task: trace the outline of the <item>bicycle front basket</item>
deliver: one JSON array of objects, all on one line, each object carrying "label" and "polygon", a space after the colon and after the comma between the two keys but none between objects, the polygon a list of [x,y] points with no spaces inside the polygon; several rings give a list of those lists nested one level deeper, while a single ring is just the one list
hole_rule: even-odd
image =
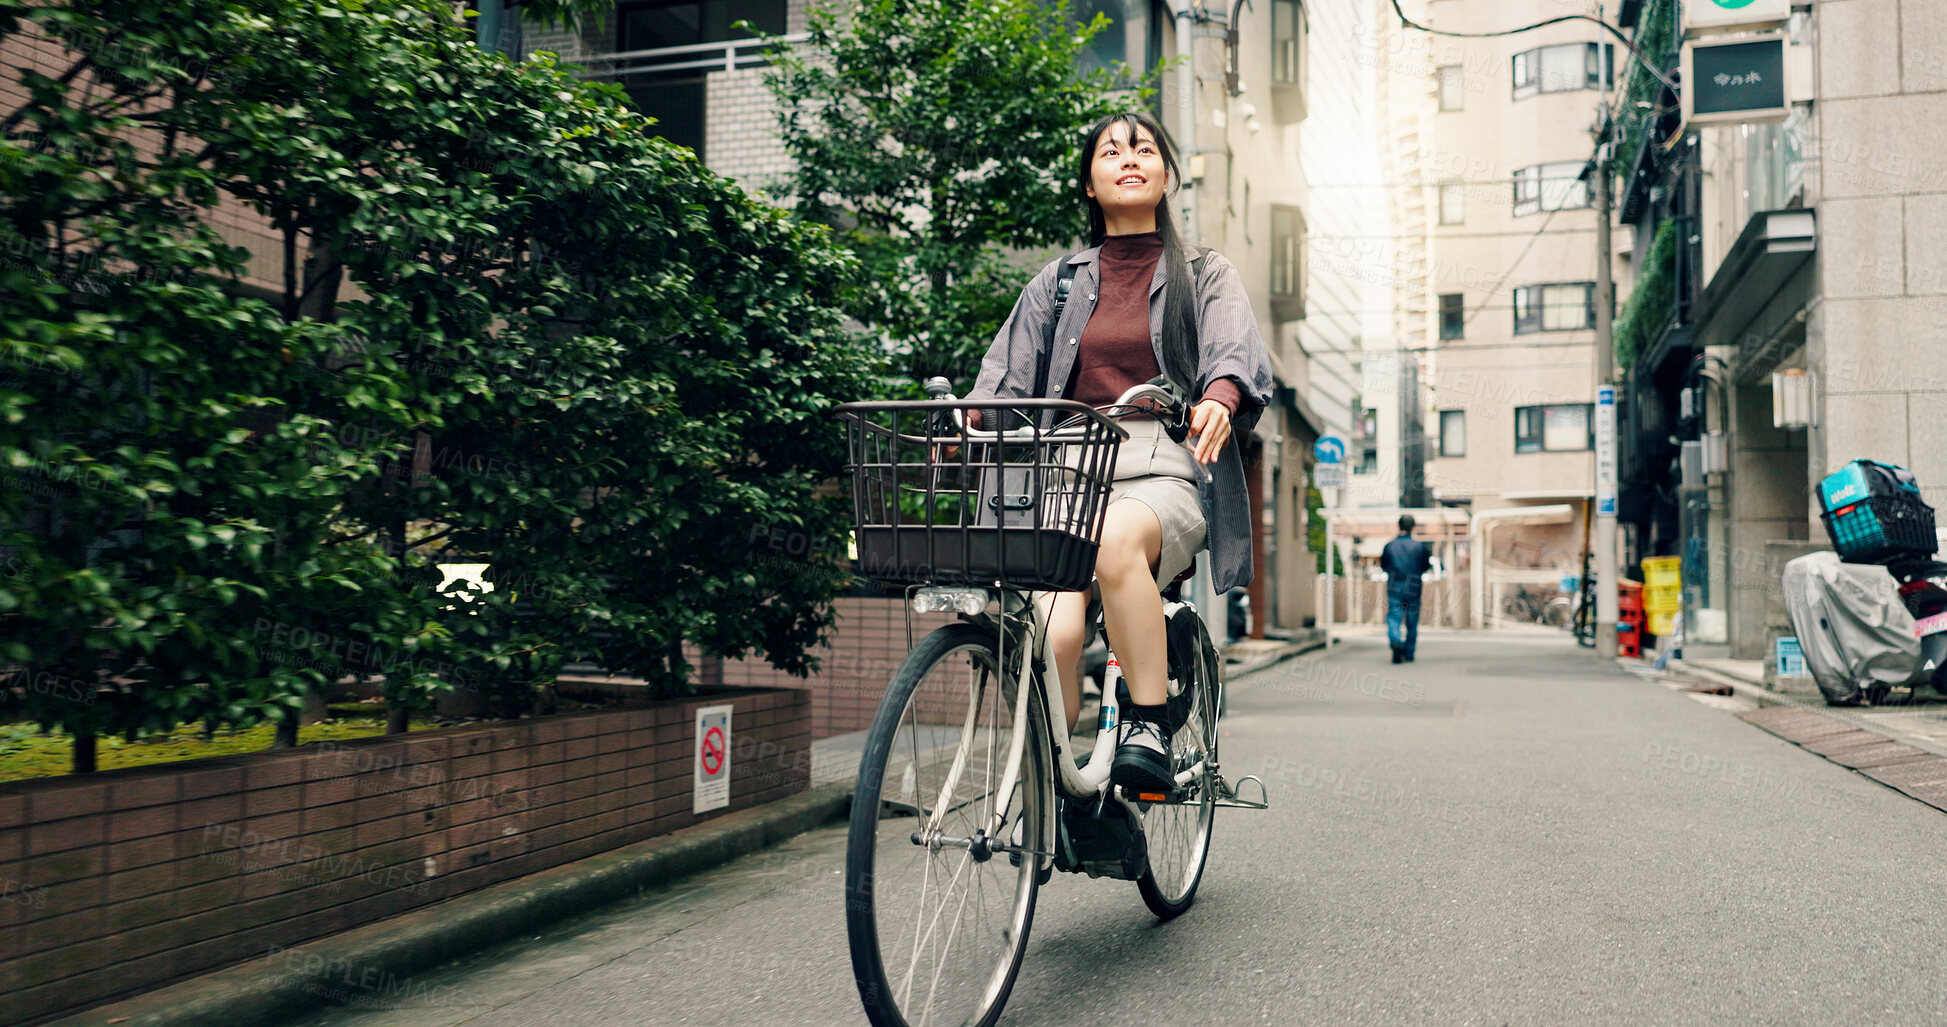
[{"label": "bicycle front basket", "polygon": [[[978,584],[1042,590],[1079,591],[1091,580],[1121,429],[1080,403],[1049,400],[897,401],[846,405],[838,409],[847,426],[857,551],[855,570],[863,576],[895,584]],[[1052,409],[1083,415],[1071,426],[1052,431],[1035,422],[1007,433],[960,432],[947,413],[982,409],[984,423],[1019,422],[1003,413]]]}]

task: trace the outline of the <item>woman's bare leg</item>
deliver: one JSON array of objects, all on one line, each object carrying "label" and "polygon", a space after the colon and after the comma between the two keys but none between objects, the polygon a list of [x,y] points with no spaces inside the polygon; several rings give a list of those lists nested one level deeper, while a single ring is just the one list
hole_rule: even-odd
[{"label": "woman's bare leg", "polygon": [[1126,499],[1112,504],[1107,511],[1095,570],[1101,591],[1105,625],[1111,647],[1118,661],[1133,703],[1147,707],[1167,702],[1167,650],[1161,597],[1154,575],[1160,555],[1162,526],[1149,506],[1139,501]]}]

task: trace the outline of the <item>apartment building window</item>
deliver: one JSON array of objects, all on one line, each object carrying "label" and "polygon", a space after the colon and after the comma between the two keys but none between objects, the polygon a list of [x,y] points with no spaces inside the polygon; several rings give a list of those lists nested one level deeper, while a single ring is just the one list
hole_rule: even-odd
[{"label": "apartment building window", "polygon": [[1612,46],[1590,43],[1575,43],[1541,47],[1514,55],[1512,64],[1513,100],[1520,100],[1537,94],[1601,88],[1605,65],[1613,66]]},{"label": "apartment building window", "polygon": [[[617,5],[617,52],[633,52],[749,38],[752,34],[731,27],[744,19],[765,31],[783,35],[786,28],[786,0],[641,0]],[[650,70],[623,75],[619,81],[637,109],[659,120],[651,131],[704,157],[706,110],[705,73],[694,68],[671,71]]]},{"label": "apartment building window", "polygon": [[1544,284],[1515,288],[1513,298],[1515,334],[1582,329],[1594,326],[1594,284],[1589,282]]},{"label": "apartment building window", "polygon": [[1581,178],[1586,163],[1577,161],[1542,164],[1516,170],[1513,181],[1513,212],[1517,217],[1538,212],[1587,208],[1593,205],[1589,183]]},{"label": "apartment building window", "polygon": [[1297,207],[1275,206],[1271,207],[1271,301],[1273,320],[1277,322],[1295,321],[1303,318],[1303,290],[1305,222]]},{"label": "apartment building window", "polygon": [[1592,403],[1530,406],[1515,408],[1515,453],[1593,451]]},{"label": "apartment building window", "polygon": [[736,21],[748,20],[758,29],[781,35],[786,31],[786,0],[639,0],[618,5],[618,44],[622,53],[754,37],[749,33],[732,28]]},{"label": "apartment building window", "polygon": [[1462,65],[1450,65],[1437,68],[1439,105],[1441,111],[1461,111],[1464,107],[1464,82]]},{"label": "apartment building window", "polygon": [[1444,340],[1458,340],[1464,338],[1465,318],[1464,313],[1463,294],[1442,294],[1438,296],[1439,308],[1439,339]]},{"label": "apartment building window", "polygon": [[1376,408],[1357,406],[1359,413],[1355,426],[1354,434],[1355,438],[1363,440],[1376,439],[1378,434],[1378,412]]},{"label": "apartment building window", "polygon": [[1465,457],[1465,410],[1444,410],[1439,412],[1438,457]]},{"label": "apartment building window", "polygon": [[1465,194],[1465,186],[1458,182],[1450,182],[1439,185],[1439,224],[1444,225],[1459,225],[1464,222]]},{"label": "apartment building window", "polygon": [[1075,0],[1069,13],[1077,25],[1087,25],[1099,14],[1106,15],[1111,25],[1091,39],[1077,63],[1083,72],[1113,68],[1117,62],[1127,63],[1136,78],[1147,76],[1161,55],[1161,20],[1154,10],[1156,0]]},{"label": "apartment building window", "polygon": [[1282,84],[1301,84],[1300,49],[1302,26],[1299,0],[1272,0],[1273,83]]}]

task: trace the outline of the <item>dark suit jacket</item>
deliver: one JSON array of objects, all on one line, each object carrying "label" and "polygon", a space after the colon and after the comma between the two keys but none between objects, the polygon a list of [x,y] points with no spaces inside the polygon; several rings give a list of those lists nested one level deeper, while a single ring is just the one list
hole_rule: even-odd
[{"label": "dark suit jacket", "polygon": [[1388,593],[1409,597],[1416,597],[1422,592],[1422,576],[1431,570],[1431,550],[1425,543],[1413,539],[1403,532],[1384,547],[1380,561],[1382,570],[1388,575]]}]

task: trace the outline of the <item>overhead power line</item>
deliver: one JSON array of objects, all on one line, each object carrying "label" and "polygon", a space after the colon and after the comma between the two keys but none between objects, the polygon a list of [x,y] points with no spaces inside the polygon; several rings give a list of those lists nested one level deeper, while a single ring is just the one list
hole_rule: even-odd
[{"label": "overhead power line", "polygon": [[1551,25],[1573,21],[1589,21],[1601,27],[1615,37],[1632,55],[1642,67],[1672,91],[1678,91],[1678,85],[1652,64],[1620,29],[1594,16],[1582,14],[1575,14],[1560,16],[1518,28],[1491,32],[1457,32],[1433,29],[1414,22],[1405,15],[1398,0],[1390,0],[1393,9],[1403,26],[1430,34],[1460,38],[1488,38],[1514,35],[1531,31]]}]

